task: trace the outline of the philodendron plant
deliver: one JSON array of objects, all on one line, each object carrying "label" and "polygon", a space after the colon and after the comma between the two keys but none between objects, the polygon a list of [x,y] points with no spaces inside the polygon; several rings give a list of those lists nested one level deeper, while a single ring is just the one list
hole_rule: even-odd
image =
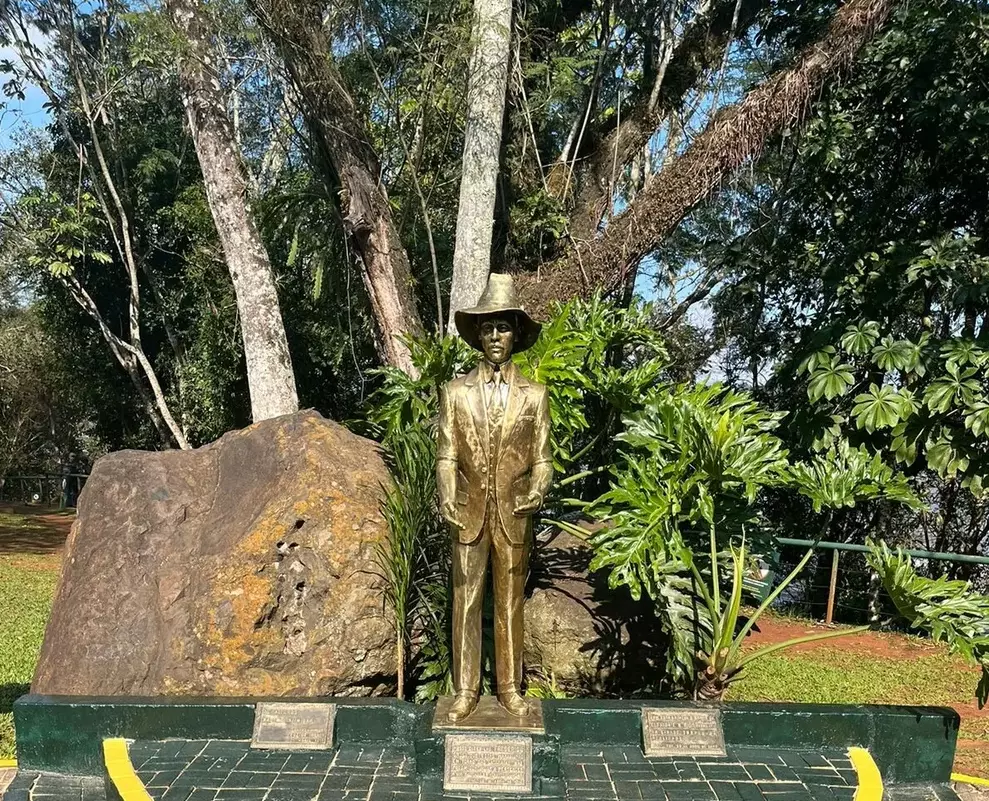
[{"label": "philodendron plant", "polygon": [[980,666],[982,674],[975,692],[980,710],[989,698],[989,597],[974,591],[969,582],[941,577],[933,579],[918,575],[909,557],[901,548],[894,552],[883,542],[866,541],[871,550],[866,560],[876,572],[891,598],[900,616],[907,621],[911,629],[927,635],[934,641],[945,645],[950,653],[957,654]]},{"label": "philodendron plant", "polygon": [[[611,587],[625,586],[636,599],[644,595],[654,602],[660,625],[668,637],[667,674],[673,681],[702,699],[719,699],[750,661],[794,644],[856,631],[826,632],[743,653],[741,643],[763,613],[805,567],[814,552],[810,548],[794,569],[740,626],[745,576],[757,556],[776,550],[772,529],[758,514],[757,499],[768,488],[790,488],[809,498],[824,534],[831,510],[879,497],[918,506],[919,502],[904,482],[877,458],[843,443],[805,463],[792,463],[780,439],[773,432],[783,415],[765,411],[748,396],[717,385],[696,385],[659,389],[641,412],[627,416],[620,439],[625,446],[608,491],[595,501],[584,505],[585,511],[603,524],[590,539],[595,552],[591,568],[608,570]],[[580,530],[564,523],[560,526],[579,534]]]}]

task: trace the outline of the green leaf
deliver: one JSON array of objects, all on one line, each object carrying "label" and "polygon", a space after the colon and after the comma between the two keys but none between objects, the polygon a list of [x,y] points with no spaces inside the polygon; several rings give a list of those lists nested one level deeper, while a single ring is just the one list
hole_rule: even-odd
[{"label": "green leaf", "polygon": [[989,597],[973,591],[969,582],[946,579],[945,575],[934,579],[921,576],[914,569],[910,557],[900,548],[894,554],[885,543],[866,540],[870,551],[866,558],[870,566],[875,570],[898,612],[908,623],[911,629],[928,634],[933,641],[946,645],[949,652],[959,654],[982,668],[982,675],[976,693],[980,709],[989,695]]},{"label": "green leaf", "polygon": [[812,373],[808,387],[808,396],[811,402],[816,402],[823,397],[829,400],[845,394],[854,383],[854,376],[850,366],[839,362],[838,357],[833,357],[825,364],[818,364]]},{"label": "green leaf", "polygon": [[879,335],[879,324],[871,321],[862,324],[849,326],[841,338],[840,343],[845,352],[851,355],[866,355],[874,344]]},{"label": "green leaf", "polygon": [[896,370],[910,370],[917,362],[917,350],[915,344],[907,340],[894,340],[888,336],[882,338],[879,345],[872,349],[872,360],[882,369],[887,371]]},{"label": "green leaf", "polygon": [[894,437],[890,444],[897,462],[912,465],[916,459],[918,450],[919,431],[910,429],[907,423],[903,422],[894,427],[893,432]]},{"label": "green leaf", "polygon": [[960,339],[943,344],[940,350],[941,356],[945,358],[947,363],[959,367],[967,365],[978,367],[984,364],[989,356],[986,350],[973,340],[969,339]]},{"label": "green leaf", "polygon": [[948,362],[946,368],[948,375],[933,382],[926,389],[924,395],[924,401],[928,408],[937,413],[945,413],[955,406],[964,406],[973,404],[977,395],[981,388],[979,381],[974,378],[977,372],[976,368],[969,368],[961,370],[956,363]]},{"label": "green leaf", "polygon": [[798,368],[798,375],[807,372],[813,372],[818,366],[825,365],[832,361],[835,356],[835,348],[829,345],[819,351],[813,353],[802,361]]},{"label": "green leaf", "polygon": [[299,253],[299,224],[297,224],[294,230],[286,263],[288,267],[294,267]]},{"label": "green leaf", "polygon": [[904,407],[903,400],[897,391],[888,386],[878,386],[871,384],[868,392],[857,395],[854,400],[855,404],[852,411],[858,428],[864,428],[871,433],[878,429],[890,428],[894,426],[900,421]]},{"label": "green leaf", "polygon": [[954,450],[951,442],[943,436],[933,440],[928,440],[926,450],[928,466],[944,477],[949,474],[950,466],[955,457]]},{"label": "green leaf", "polygon": [[965,428],[971,431],[975,436],[980,437],[989,433],[989,400],[983,399],[979,399],[967,407],[964,422]]}]

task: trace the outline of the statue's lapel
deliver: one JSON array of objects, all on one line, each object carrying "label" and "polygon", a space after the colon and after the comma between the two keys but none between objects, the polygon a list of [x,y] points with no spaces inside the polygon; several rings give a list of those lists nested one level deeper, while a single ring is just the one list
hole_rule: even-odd
[{"label": "statue's lapel", "polygon": [[468,416],[470,429],[468,433],[468,443],[482,465],[487,462],[487,420],[482,389],[479,378],[479,372],[476,368],[467,375],[465,382],[467,390],[466,395],[466,400],[469,413]]},{"label": "statue's lapel", "polygon": [[509,393],[506,411],[502,423],[501,442],[506,445],[520,414],[526,403],[529,382],[522,374],[514,364],[510,363],[509,371],[510,371]]}]

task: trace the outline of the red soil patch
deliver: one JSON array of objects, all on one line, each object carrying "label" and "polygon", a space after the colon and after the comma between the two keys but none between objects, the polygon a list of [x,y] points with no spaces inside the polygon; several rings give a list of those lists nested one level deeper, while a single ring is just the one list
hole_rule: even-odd
[{"label": "red soil patch", "polygon": [[989,742],[978,740],[967,740],[958,739],[953,769],[955,773],[985,778],[989,777]]},{"label": "red soil patch", "polygon": [[[806,643],[787,649],[786,653],[805,653],[822,648],[837,647],[844,651],[885,659],[911,659],[938,652],[941,648],[929,641],[900,634],[892,634],[881,632],[864,632],[835,639]],[[754,631],[746,640],[746,648],[757,648],[805,636],[839,630],[843,627],[831,626],[779,617],[760,618],[758,624],[759,632]]]},{"label": "red soil patch", "polygon": [[[33,556],[48,556],[60,554],[75,518],[74,512],[67,512],[43,508],[2,504],[0,508],[0,555]],[[12,514],[24,517],[24,524],[13,524],[2,517]]]}]

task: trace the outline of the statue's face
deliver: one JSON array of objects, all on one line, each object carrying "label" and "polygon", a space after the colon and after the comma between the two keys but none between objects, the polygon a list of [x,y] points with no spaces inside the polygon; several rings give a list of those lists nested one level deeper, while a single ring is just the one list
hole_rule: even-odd
[{"label": "statue's face", "polygon": [[484,320],[480,327],[480,339],[486,359],[493,364],[500,365],[508,361],[511,357],[515,339],[515,322],[507,317],[499,317],[495,316]]}]

